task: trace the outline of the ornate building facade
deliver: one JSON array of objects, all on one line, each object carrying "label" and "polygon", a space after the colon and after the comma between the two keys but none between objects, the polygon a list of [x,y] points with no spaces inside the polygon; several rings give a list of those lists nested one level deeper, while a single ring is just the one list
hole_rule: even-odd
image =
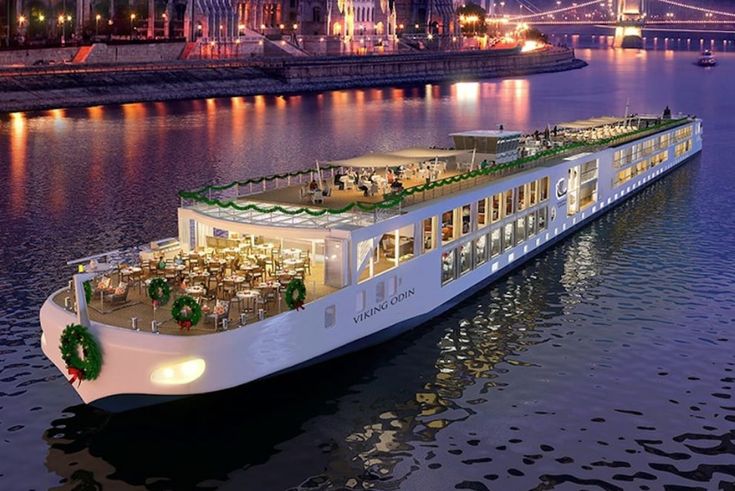
[{"label": "ornate building facade", "polygon": [[78,39],[105,35],[141,38],[233,39],[251,34],[266,35],[332,36],[347,40],[377,41],[394,38],[402,33],[447,34],[453,32],[455,6],[452,0],[0,0],[7,3],[4,13],[2,36],[6,41],[20,37],[39,38],[42,32],[48,38]]}]

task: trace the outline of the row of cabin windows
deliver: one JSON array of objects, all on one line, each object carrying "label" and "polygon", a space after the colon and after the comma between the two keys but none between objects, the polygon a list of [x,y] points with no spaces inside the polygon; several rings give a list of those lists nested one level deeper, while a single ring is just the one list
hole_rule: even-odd
[{"label": "row of cabin windows", "polygon": [[691,137],[693,132],[691,124],[672,132],[668,132],[661,135],[619,150],[614,153],[614,158],[613,163],[614,167],[622,167],[648,155],[660,149],[666,149],[672,143]]},{"label": "row of cabin windows", "polygon": [[497,222],[545,201],[549,199],[549,177],[545,177],[478,201],[474,224],[472,205],[467,204],[444,213],[439,217],[429,217],[423,220],[418,229],[419,237],[414,237],[414,225],[410,224],[372,239],[368,239],[358,244],[356,267],[361,269],[358,276],[358,283],[362,283],[411,259],[417,254],[433,250],[438,244],[437,232],[441,230],[441,243],[445,244],[465,236],[481,228]]},{"label": "row of cabin windows", "polygon": [[543,207],[518,218],[477,237],[458,246],[447,250],[442,253],[441,270],[441,278],[442,286],[446,284],[476,268],[481,266],[493,258],[547,229],[548,223],[548,207]]},{"label": "row of cabin windows", "polygon": [[675,146],[675,157],[678,157],[689,151],[692,147],[692,141],[691,139],[687,140],[687,141],[680,143]]},{"label": "row of cabin windows", "polygon": [[[547,200],[549,196],[549,177],[544,177],[508,190],[482,199],[477,202],[477,210],[475,223],[472,222],[472,212],[471,205],[467,204],[452,210],[448,210],[441,215],[441,238],[442,244],[446,244],[465,236],[473,231],[525,210]],[[424,222],[424,231],[429,234],[430,238],[425,236],[424,243],[433,248],[432,218],[427,218]]]},{"label": "row of cabin windows", "polygon": [[677,129],[674,134],[674,136],[675,140],[679,141],[684,139],[689,138],[692,136],[692,129],[691,125],[689,125],[682,128]]},{"label": "row of cabin windows", "polygon": [[637,176],[645,172],[650,168],[654,167],[668,160],[668,150],[659,153],[649,159],[646,159],[617,173],[615,178],[614,187],[620,186]]}]

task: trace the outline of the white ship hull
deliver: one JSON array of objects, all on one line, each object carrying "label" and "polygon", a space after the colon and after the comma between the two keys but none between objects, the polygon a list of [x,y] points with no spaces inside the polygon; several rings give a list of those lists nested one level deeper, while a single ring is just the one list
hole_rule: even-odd
[{"label": "white ship hull", "polygon": [[[592,155],[587,154],[549,167],[539,167],[484,186],[470,188],[463,192],[434,201],[421,208],[421,213],[438,213],[527,182],[529,178],[549,176],[551,184],[550,198],[546,204],[551,211],[546,229],[494,257],[488,257],[488,261],[442,286],[442,246],[419,255],[391,270],[358,284],[353,284],[306,304],[305,309],[288,311],[238,328],[202,336],[172,336],[134,330],[91,322],[89,329],[102,348],[105,363],[98,379],[73,386],[83,400],[114,411],[177,397],[213,392],[237,386],[333,357],[380,342],[437,316],[629,198],[701,151],[702,137],[700,127],[693,130],[691,148],[676,157],[672,142],[668,159],[618,187],[614,187],[616,170],[612,165],[614,149],[609,148]],[[565,193],[558,197],[554,185],[566,178],[570,167],[593,158],[600,160],[596,204],[567,217]],[[77,322],[77,315],[54,303],[51,296],[41,308],[42,350],[64,374],[66,370],[57,342],[66,326]],[[159,367],[192,359],[204,360],[206,367],[200,377],[189,383],[177,385],[162,385],[152,381],[151,373]],[[335,307],[336,320],[331,327],[325,327],[325,309]],[[389,284],[383,300],[376,299],[378,283]],[[395,218],[406,222],[415,221],[409,214]],[[397,224],[387,221],[383,228],[387,231],[395,228]],[[363,295],[363,305],[356,301],[357,295]]]}]

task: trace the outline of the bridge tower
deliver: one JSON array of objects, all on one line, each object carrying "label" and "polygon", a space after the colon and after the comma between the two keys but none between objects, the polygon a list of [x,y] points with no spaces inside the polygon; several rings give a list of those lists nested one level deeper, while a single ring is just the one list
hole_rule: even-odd
[{"label": "bridge tower", "polygon": [[639,49],[643,47],[642,29],[645,22],[646,13],[645,6],[646,0],[617,0],[617,23],[615,33],[614,45],[617,47]]}]

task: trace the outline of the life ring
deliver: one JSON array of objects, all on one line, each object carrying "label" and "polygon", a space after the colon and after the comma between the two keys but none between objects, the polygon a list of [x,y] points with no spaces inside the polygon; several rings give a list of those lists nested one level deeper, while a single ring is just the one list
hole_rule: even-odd
[{"label": "life ring", "polygon": [[[69,383],[73,383],[78,380],[81,385],[81,380],[93,380],[97,378],[101,370],[102,362],[102,357],[100,348],[94,338],[85,327],[79,324],[71,324],[66,326],[60,337],[60,351],[68,372],[71,376]],[[82,355],[80,358],[79,349],[81,347]]]}]

